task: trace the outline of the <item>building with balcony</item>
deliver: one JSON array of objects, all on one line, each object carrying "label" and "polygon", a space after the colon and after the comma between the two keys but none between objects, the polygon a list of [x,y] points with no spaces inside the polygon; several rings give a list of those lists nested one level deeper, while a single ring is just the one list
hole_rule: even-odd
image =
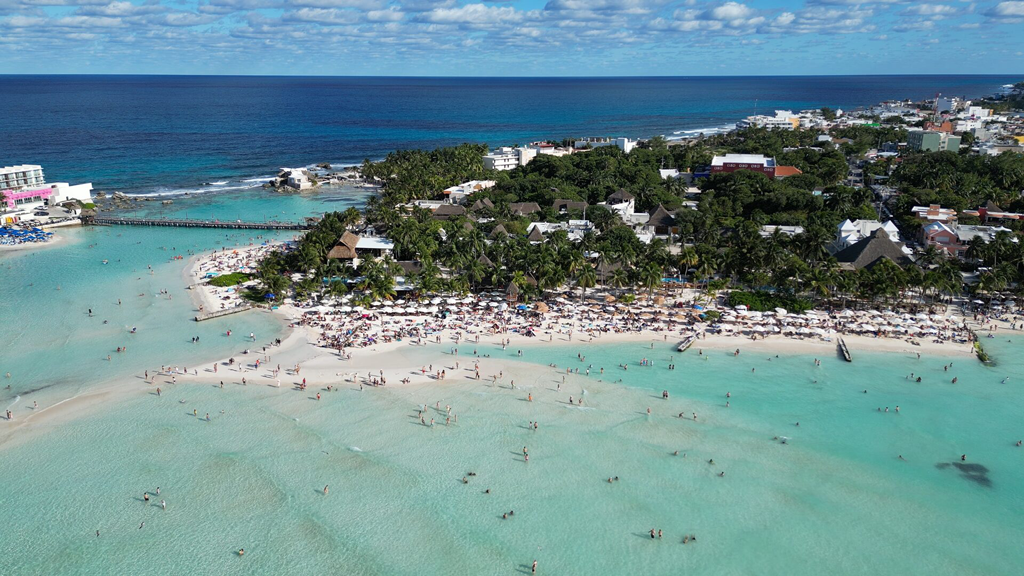
[{"label": "building with balcony", "polygon": [[0,169],[0,190],[8,190],[17,191],[28,188],[41,188],[45,183],[42,167],[38,165],[17,165],[15,166],[6,166]]},{"label": "building with balcony", "polygon": [[517,167],[527,165],[538,154],[538,150],[534,148],[514,147],[500,147],[483,157],[484,167],[489,170],[506,171],[511,170]]},{"label": "building with balcony", "polygon": [[907,142],[908,148],[914,151],[928,151],[932,152],[947,151],[957,152],[960,146],[961,140],[960,136],[955,136],[944,132],[920,130],[912,130],[908,132]]}]

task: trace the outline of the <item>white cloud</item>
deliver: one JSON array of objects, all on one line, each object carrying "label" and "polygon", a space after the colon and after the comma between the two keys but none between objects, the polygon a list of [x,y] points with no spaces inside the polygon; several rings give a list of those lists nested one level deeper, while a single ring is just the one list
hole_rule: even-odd
[{"label": "white cloud", "polygon": [[991,19],[1011,23],[1015,23],[1024,22],[1024,1],[1018,0],[1002,1],[985,12],[985,15]]},{"label": "white cloud", "polygon": [[455,8],[442,8],[423,13],[417,17],[420,21],[441,24],[496,25],[494,24],[518,22],[523,19],[523,12],[519,11],[512,7],[489,6],[482,4],[469,4]]},{"label": "white cloud", "polygon": [[875,18],[875,12],[871,9],[858,6],[849,8],[837,6],[811,6],[799,10],[795,13],[782,13],[761,30],[767,33],[826,34],[846,34],[873,31],[877,26],[871,23]]},{"label": "white cloud", "polygon": [[320,23],[326,25],[348,25],[358,23],[361,19],[361,13],[357,11],[347,10],[315,8],[303,8],[283,14],[282,20],[292,22]]},{"label": "white cloud", "polygon": [[594,12],[603,13],[645,14],[654,11],[665,4],[665,0],[550,0],[543,8],[547,11]]},{"label": "white cloud", "polygon": [[332,8],[350,8],[362,10],[378,10],[386,7],[387,0],[287,0],[286,4],[290,7]]},{"label": "white cloud", "polygon": [[924,21],[918,21],[902,23],[892,27],[892,30],[898,32],[915,31],[928,30],[934,28],[934,22],[930,20],[926,20]]},{"label": "white cloud", "polygon": [[385,10],[374,10],[366,13],[366,20],[373,22],[397,22],[402,20],[406,16],[401,10],[394,6],[392,6]]},{"label": "white cloud", "polygon": [[757,27],[765,23],[766,19],[761,12],[741,3],[730,1],[723,4],[709,7],[703,10],[695,9],[677,10],[673,15],[674,20],[667,23],[668,27],[683,32],[706,31],[712,31],[730,35],[746,33],[753,33]]}]

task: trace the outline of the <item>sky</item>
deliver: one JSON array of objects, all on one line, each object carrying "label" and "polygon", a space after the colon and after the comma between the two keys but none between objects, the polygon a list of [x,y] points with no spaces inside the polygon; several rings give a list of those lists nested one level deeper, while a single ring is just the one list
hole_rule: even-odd
[{"label": "sky", "polygon": [[556,76],[874,74],[1024,73],[1024,0],[906,2],[889,0],[674,0],[0,0],[0,73],[358,75],[457,76]]}]

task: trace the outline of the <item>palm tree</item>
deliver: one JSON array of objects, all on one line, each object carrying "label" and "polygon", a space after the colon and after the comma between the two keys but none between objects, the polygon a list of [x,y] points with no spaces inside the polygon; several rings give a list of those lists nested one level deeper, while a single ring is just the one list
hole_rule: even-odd
[{"label": "palm tree", "polygon": [[687,246],[682,249],[678,257],[676,266],[681,278],[686,275],[690,268],[695,267],[699,261],[699,257],[696,251],[693,247]]},{"label": "palm tree", "polygon": [[621,289],[629,284],[629,276],[625,269],[619,267],[612,272],[609,284],[617,289]]},{"label": "palm tree", "polygon": [[661,267],[651,262],[647,263],[638,270],[638,276],[639,284],[648,291],[649,301],[653,301],[653,291],[661,285],[663,277]]},{"label": "palm tree", "polygon": [[827,298],[831,293],[831,287],[833,279],[832,275],[828,271],[818,268],[812,269],[807,279],[807,284],[811,291],[822,298]]},{"label": "palm tree", "polygon": [[340,279],[336,279],[328,282],[325,290],[327,294],[337,297],[346,294],[348,290],[346,283]]},{"label": "palm tree", "polygon": [[275,300],[279,301],[284,299],[286,290],[288,289],[289,283],[288,279],[284,276],[279,274],[271,274],[261,277],[260,282],[264,294],[273,294]]},{"label": "palm tree", "polygon": [[595,286],[597,282],[596,271],[591,265],[584,265],[578,272],[576,275],[576,283],[581,289],[581,303],[585,298],[585,293],[587,288],[591,288]]}]

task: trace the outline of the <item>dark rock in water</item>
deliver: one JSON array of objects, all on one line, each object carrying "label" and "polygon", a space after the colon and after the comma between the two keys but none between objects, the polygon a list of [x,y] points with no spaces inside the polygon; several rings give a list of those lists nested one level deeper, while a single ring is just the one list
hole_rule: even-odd
[{"label": "dark rock in water", "polygon": [[332,168],[330,163],[322,162],[324,163],[319,163],[315,166],[318,168],[326,170],[331,170]]},{"label": "dark rock in water", "polygon": [[992,487],[992,482],[988,476],[989,469],[985,466],[977,463],[955,462],[941,462],[936,464],[936,468],[943,469],[954,467],[960,472],[962,478],[970,481],[985,487]]}]

